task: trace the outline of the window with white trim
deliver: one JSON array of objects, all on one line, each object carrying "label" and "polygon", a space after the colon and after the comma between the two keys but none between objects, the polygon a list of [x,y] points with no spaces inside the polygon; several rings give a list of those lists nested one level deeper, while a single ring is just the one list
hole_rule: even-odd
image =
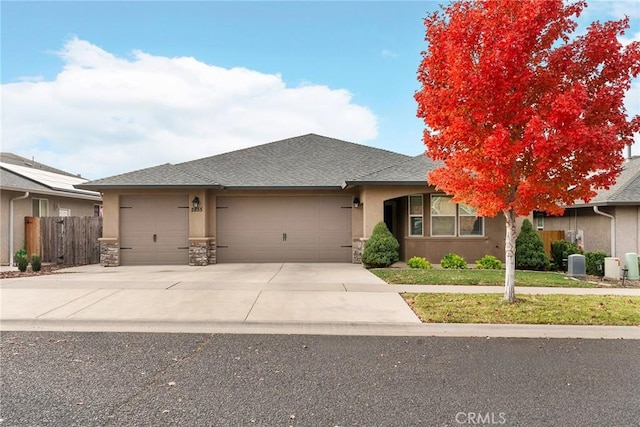
[{"label": "window with white trim", "polygon": [[464,237],[484,236],[484,219],[477,216],[477,209],[465,204],[457,204],[452,201],[453,197],[446,195],[439,195],[431,194],[431,236],[438,237],[443,237],[448,236],[453,237],[457,236]]},{"label": "window with white trim", "polygon": [[542,212],[538,212],[535,214],[536,224],[536,229],[539,230],[543,230],[544,228],[544,215]]},{"label": "window with white trim", "polygon": [[440,195],[431,195],[431,236],[456,236],[456,204],[452,202],[452,196]]},{"label": "window with white trim", "polygon": [[423,195],[412,195],[408,197],[409,211],[409,235],[414,237],[418,236],[422,237],[424,232],[423,225],[423,208],[424,204],[423,199]]},{"label": "window with white trim", "polygon": [[32,200],[32,216],[35,217],[47,217],[48,215],[48,200],[46,199],[41,199],[35,198],[33,199]]},{"label": "window with white trim", "polygon": [[459,227],[459,236],[483,236],[484,232],[484,223],[483,218],[477,216],[477,209],[462,203],[458,205]]}]

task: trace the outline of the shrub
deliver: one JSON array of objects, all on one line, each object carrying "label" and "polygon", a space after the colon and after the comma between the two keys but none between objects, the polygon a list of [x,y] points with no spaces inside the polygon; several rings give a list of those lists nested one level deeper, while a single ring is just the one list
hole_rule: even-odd
[{"label": "shrub", "polygon": [[399,260],[399,244],[397,240],[388,229],[384,222],[379,222],[374,228],[371,237],[365,242],[362,258],[362,263],[369,267],[386,267]]},{"label": "shrub", "polygon": [[28,264],[27,253],[25,249],[20,249],[20,250],[16,252],[14,256],[14,260],[18,267],[19,271],[24,272],[26,271]]},{"label": "shrub", "polygon": [[544,244],[541,238],[533,228],[531,223],[528,219],[524,219],[521,230],[516,240],[516,244],[515,265],[516,269],[544,271],[549,269],[549,260],[544,250]]},{"label": "shrub", "polygon": [[25,257],[21,258],[18,258],[17,262],[18,268],[20,272],[24,272],[27,270],[28,264],[28,259]]},{"label": "shrub", "polygon": [[424,269],[431,269],[432,267],[431,263],[425,259],[426,258],[414,256],[407,261],[407,265],[411,268]]},{"label": "shrub", "polygon": [[494,256],[490,255],[485,255],[479,260],[477,260],[475,264],[478,269],[493,269],[498,270],[504,268],[503,263],[499,259]]},{"label": "shrub", "polygon": [[441,259],[441,266],[446,269],[466,269],[467,265],[466,261],[460,256],[454,253],[448,253]]},{"label": "shrub", "polygon": [[[586,267],[586,274],[591,275],[598,276],[602,276],[604,273],[604,258],[608,256],[605,252],[602,251],[584,252]],[[603,270],[598,270],[598,265],[600,265]]]},{"label": "shrub", "polygon": [[565,267],[564,260],[568,259],[568,256],[574,254],[581,254],[582,252],[575,244],[563,240],[559,240],[551,243],[551,253],[552,259],[557,269],[565,271]]},{"label": "shrub", "polygon": [[31,261],[32,271],[37,272],[41,270],[41,266],[42,266],[40,257],[37,255],[33,255],[31,259]]}]

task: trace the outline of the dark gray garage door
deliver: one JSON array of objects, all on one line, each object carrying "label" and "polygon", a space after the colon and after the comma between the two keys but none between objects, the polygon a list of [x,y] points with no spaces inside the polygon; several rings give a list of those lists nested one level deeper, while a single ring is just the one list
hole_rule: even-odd
[{"label": "dark gray garage door", "polygon": [[188,264],[188,195],[184,194],[177,195],[121,196],[120,201],[120,261],[122,265],[152,265],[175,264]]},{"label": "dark gray garage door", "polygon": [[325,196],[291,197],[217,197],[217,261],[221,263],[228,262],[351,262],[351,208],[350,197],[338,196]]}]

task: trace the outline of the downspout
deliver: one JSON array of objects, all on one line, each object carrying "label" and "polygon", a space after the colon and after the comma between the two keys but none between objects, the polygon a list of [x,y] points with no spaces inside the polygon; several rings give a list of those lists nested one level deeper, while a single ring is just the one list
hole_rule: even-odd
[{"label": "downspout", "polygon": [[14,237],[14,201],[19,200],[26,199],[30,194],[27,190],[24,195],[14,198],[10,200],[9,228],[9,254],[10,266],[14,266],[14,253],[13,249]]},{"label": "downspout", "polygon": [[615,247],[616,241],[615,234],[616,230],[615,223],[615,217],[609,214],[602,212],[598,209],[598,206],[593,206],[594,213],[610,218],[611,222],[611,256],[615,258],[615,254],[616,250]]}]

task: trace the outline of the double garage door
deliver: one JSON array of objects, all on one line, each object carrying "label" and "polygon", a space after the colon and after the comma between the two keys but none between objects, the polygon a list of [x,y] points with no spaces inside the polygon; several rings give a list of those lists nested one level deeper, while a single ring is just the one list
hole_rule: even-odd
[{"label": "double garage door", "polygon": [[[349,196],[327,196],[287,197],[283,196],[255,197],[217,197],[216,221],[217,225],[217,263],[242,262],[246,263],[265,262],[351,262],[351,205]],[[188,239],[189,203],[187,194],[171,195],[148,195],[122,196],[120,200],[120,261],[122,265],[137,265],[188,264]]]},{"label": "double garage door", "polygon": [[351,205],[349,197],[339,196],[319,196],[297,197],[275,196],[273,197],[217,197],[217,262],[351,262]]}]

